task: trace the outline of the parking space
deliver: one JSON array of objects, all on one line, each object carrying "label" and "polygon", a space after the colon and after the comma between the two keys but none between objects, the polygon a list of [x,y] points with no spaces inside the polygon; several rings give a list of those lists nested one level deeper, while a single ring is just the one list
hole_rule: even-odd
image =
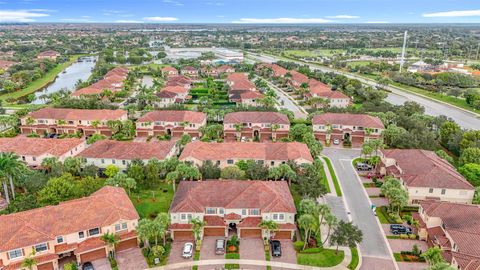
[{"label": "parking space", "polygon": [[[279,257],[275,257],[271,256],[271,261],[281,262],[288,263],[296,264],[297,263],[297,259],[296,252],[294,248],[292,240],[279,240],[281,241],[282,255]],[[280,269],[282,268],[278,268],[272,267],[272,269]],[[271,250],[270,253],[271,255]]]},{"label": "parking space", "polygon": [[[193,261],[193,256],[190,258],[186,259],[182,257],[182,255],[184,244],[188,241],[173,241],[171,250],[169,256],[168,260],[168,264],[180,263],[182,262]],[[191,268],[187,268],[185,269],[189,269]]]},{"label": "parking space", "polygon": [[111,270],[110,263],[107,258],[103,258],[91,262],[95,270]]},{"label": "parking space", "polygon": [[149,267],[148,266],[142,253],[141,249],[137,247],[126,250],[117,253],[117,261],[119,269],[146,269]]},{"label": "parking space", "polygon": [[391,248],[394,253],[398,253],[402,251],[411,251],[414,245],[417,245],[420,251],[425,251],[429,248],[428,247],[427,243],[425,241],[415,240],[394,239],[393,239],[388,239]]},{"label": "parking space", "polygon": [[[225,255],[216,255],[215,252],[215,245],[216,239],[220,239],[222,237],[204,237],[202,241],[202,244],[200,254],[200,260],[222,259],[225,258]],[[225,265],[210,265],[206,266],[199,266],[198,269],[201,270],[205,270],[215,268],[222,267]]]},{"label": "parking space", "polygon": [[[263,240],[260,238],[242,238],[240,242],[240,259],[261,260],[265,260],[265,253],[264,249]],[[259,266],[241,265],[241,268],[249,269],[253,270],[260,269],[258,270],[263,270],[266,268],[263,266]]]}]

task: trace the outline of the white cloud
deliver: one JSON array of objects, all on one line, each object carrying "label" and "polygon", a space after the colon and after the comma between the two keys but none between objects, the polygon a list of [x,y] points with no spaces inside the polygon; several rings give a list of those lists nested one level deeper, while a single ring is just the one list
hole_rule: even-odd
[{"label": "white cloud", "polygon": [[80,23],[92,23],[96,22],[96,21],[84,18],[63,18],[59,20],[65,22]]},{"label": "white cloud", "polygon": [[480,9],[478,10],[469,10],[455,11],[451,11],[432,13],[425,13],[421,16],[426,17],[459,17],[476,16],[480,16]]},{"label": "white cloud", "polygon": [[153,22],[166,22],[177,21],[178,19],[179,18],[171,17],[163,17],[156,16],[152,17],[144,17],[143,20]]},{"label": "white cloud", "polygon": [[49,14],[42,12],[35,11],[29,10],[0,10],[0,22],[34,22],[36,18],[46,17],[50,16]]},{"label": "white cloud", "polygon": [[372,24],[387,24],[390,22],[386,21],[368,21],[363,23]]},{"label": "white cloud", "polygon": [[360,18],[360,16],[350,15],[337,15],[333,16],[326,16],[326,18],[335,19],[356,19]]},{"label": "white cloud", "polygon": [[273,24],[277,23],[284,24],[295,24],[302,23],[306,24],[311,23],[327,23],[332,21],[330,20],[319,18],[242,18],[239,20],[234,21],[231,23],[255,23],[259,24],[263,23],[268,24]]},{"label": "white cloud", "polygon": [[117,20],[113,22],[117,23],[143,23],[143,21],[135,20]]},{"label": "white cloud", "polygon": [[171,5],[180,6],[184,6],[184,4],[178,1],[172,0],[163,0],[164,3],[173,4]]}]

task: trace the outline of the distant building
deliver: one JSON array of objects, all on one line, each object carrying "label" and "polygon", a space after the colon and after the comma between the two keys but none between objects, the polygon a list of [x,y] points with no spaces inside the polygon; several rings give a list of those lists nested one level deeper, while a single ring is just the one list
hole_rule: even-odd
[{"label": "distant building", "polygon": [[[340,91],[333,90],[327,85],[319,81],[314,79],[310,79],[308,83],[309,89],[309,93],[305,94],[305,99],[308,100],[312,98],[321,98],[325,100],[327,105],[330,107],[345,108],[349,106],[351,102],[351,99]],[[322,104],[318,105],[316,104],[312,107],[322,106]]]},{"label": "distant building", "polygon": [[243,73],[232,73],[227,76],[226,81],[229,87],[229,100],[236,103],[237,105],[248,106],[258,106],[258,99],[262,98],[263,96],[256,88],[254,84],[249,80],[247,74]]},{"label": "distant building", "polygon": [[0,70],[7,70],[14,65],[18,64],[17,63],[17,62],[10,61],[0,60]]},{"label": "distant building", "polygon": [[236,62],[240,63],[243,62],[244,58],[243,53],[244,52],[238,51],[222,48],[218,48],[214,50],[215,55],[226,62]]},{"label": "distant building", "polygon": [[187,76],[194,79],[198,78],[199,75],[198,70],[194,67],[190,66],[186,66],[181,69],[181,74],[185,76]]},{"label": "distant building", "polygon": [[71,96],[77,98],[92,96],[96,96],[100,95],[107,90],[113,93],[121,91],[123,88],[124,82],[128,76],[129,70],[126,68],[120,67],[116,67],[109,71],[104,77],[104,78],[91,85],[77,90],[72,93]]},{"label": "distant building", "polygon": [[47,51],[40,52],[37,56],[37,59],[41,60],[42,59],[46,59],[55,61],[60,55],[61,54],[56,51],[52,50],[49,50]]},{"label": "distant building", "polygon": [[201,135],[201,128],[206,126],[207,122],[207,115],[202,112],[197,112],[185,110],[160,110],[147,113],[136,121],[136,132],[137,136],[150,136],[169,135],[174,137],[178,137],[188,133],[190,136],[199,138]]},{"label": "distant building", "polygon": [[169,66],[165,66],[167,67],[163,67],[161,70],[163,76],[168,78],[173,76],[177,76],[179,74],[177,69],[174,69],[176,68]]}]

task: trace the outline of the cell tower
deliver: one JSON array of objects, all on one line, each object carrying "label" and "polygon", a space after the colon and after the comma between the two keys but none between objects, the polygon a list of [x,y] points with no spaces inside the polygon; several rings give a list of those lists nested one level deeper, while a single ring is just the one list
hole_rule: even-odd
[{"label": "cell tower", "polygon": [[401,55],[400,66],[400,72],[402,72],[403,66],[405,62],[406,43],[407,39],[407,32],[409,31],[405,31],[404,35],[403,46]]}]

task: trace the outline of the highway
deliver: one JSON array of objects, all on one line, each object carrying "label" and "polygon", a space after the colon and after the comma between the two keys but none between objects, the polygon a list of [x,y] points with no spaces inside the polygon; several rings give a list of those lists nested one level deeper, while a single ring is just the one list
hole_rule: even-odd
[{"label": "highway", "polygon": [[[391,92],[386,100],[391,103],[398,105],[402,104],[406,101],[413,101],[418,103],[425,108],[425,113],[434,116],[446,115],[451,118],[462,127],[468,129],[479,129],[480,125],[480,117],[471,112],[458,108],[449,104],[436,101],[431,99],[407,92],[396,87],[391,86],[387,86],[386,89]],[[352,74],[317,65],[307,64],[312,70],[319,70],[323,72],[332,72],[336,74],[340,74],[352,79],[356,79],[368,85],[373,86],[378,85],[375,81],[366,79],[362,77]],[[249,53],[248,55],[258,61],[270,63],[278,61],[283,59],[278,57]],[[295,62],[304,65],[307,63],[288,59],[288,61]]]}]

